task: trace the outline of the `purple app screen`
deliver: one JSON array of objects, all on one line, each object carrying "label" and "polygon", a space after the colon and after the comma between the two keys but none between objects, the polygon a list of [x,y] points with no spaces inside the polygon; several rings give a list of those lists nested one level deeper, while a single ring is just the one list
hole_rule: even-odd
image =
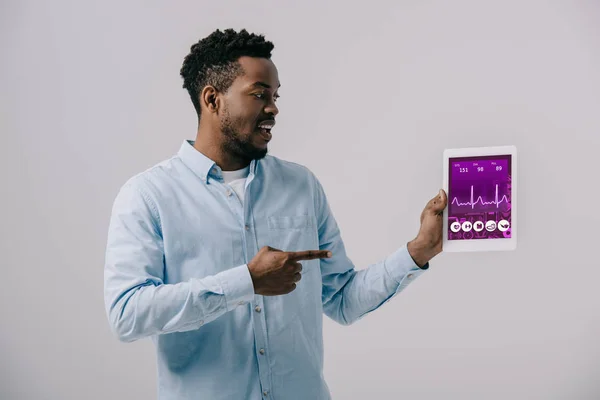
[{"label": "purple app screen", "polygon": [[448,220],[448,240],[454,240],[511,238],[511,155],[449,158]]}]

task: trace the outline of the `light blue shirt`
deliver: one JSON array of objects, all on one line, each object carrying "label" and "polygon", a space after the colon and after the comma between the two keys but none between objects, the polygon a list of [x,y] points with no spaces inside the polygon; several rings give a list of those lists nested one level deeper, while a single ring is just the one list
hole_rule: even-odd
[{"label": "light blue shirt", "polygon": [[[346,253],[340,232],[319,181],[306,167],[270,155],[249,165],[244,204],[224,182],[221,170],[214,162],[195,149],[192,141],[184,141],[177,154],[131,178],[120,188],[113,205],[108,234],[104,281],[105,306],[111,328],[121,341],[128,342],[150,337],[156,346],[158,369],[158,399],[231,400],[314,400],[332,398],[323,374],[323,314],[343,325],[349,325],[386,303],[425,271],[414,263],[405,245],[381,261],[357,271]],[[287,251],[323,249],[332,251],[332,258],[303,262],[302,280],[293,292],[278,296],[255,295],[247,264],[264,245]]]}]

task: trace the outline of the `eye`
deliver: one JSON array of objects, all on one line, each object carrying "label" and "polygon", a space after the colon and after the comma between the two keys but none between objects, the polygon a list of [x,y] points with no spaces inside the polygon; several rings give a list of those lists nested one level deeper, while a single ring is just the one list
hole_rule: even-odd
[{"label": "eye", "polygon": [[[258,99],[264,99],[266,95],[265,93],[254,93],[253,96],[254,96]],[[272,96],[275,103],[280,96],[276,94],[276,95]]]}]

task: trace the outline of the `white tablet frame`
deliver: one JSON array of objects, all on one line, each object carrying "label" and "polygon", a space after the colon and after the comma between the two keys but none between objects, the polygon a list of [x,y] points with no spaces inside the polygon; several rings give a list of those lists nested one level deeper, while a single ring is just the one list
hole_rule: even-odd
[{"label": "white tablet frame", "polygon": [[511,238],[502,238],[474,240],[448,240],[448,215],[450,199],[448,198],[448,204],[443,212],[443,252],[450,252],[489,251],[508,251],[516,249],[517,241],[517,231],[518,227],[517,220],[517,151],[516,146],[495,146],[493,147],[477,147],[467,148],[445,149],[443,153],[443,188],[447,196],[449,193],[449,159],[456,157],[465,157],[499,155],[511,155]]}]

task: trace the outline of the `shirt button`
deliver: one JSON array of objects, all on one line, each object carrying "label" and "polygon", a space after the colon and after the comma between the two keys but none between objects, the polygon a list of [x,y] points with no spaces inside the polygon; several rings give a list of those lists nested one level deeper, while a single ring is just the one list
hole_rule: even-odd
[{"label": "shirt button", "polygon": [[261,311],[261,307],[260,306],[256,306],[255,309],[256,312],[260,313]]},{"label": "shirt button", "polygon": [[228,189],[226,193],[229,198],[232,194],[233,193],[229,190]]},{"label": "shirt button", "polygon": [[263,393],[264,396],[266,397],[268,395],[268,391],[265,390]]},{"label": "shirt button", "polygon": [[410,279],[414,276],[412,274],[408,274],[407,277],[409,279]]},{"label": "shirt button", "polygon": [[262,356],[263,355],[265,354],[265,350],[264,349],[260,349],[259,352]]},{"label": "shirt button", "polygon": [[249,225],[245,225],[245,230],[249,231],[248,230],[250,229]]}]

